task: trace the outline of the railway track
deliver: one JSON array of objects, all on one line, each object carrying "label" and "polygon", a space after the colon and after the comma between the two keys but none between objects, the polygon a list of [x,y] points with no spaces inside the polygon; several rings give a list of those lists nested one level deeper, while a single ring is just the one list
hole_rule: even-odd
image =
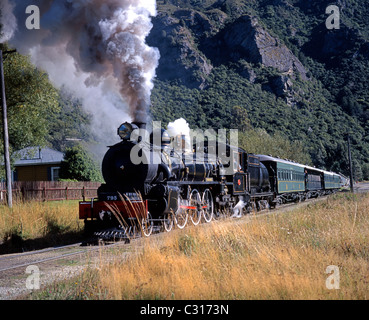
[{"label": "railway track", "polygon": [[75,244],[46,249],[23,253],[17,254],[6,255],[0,257],[0,272],[2,272],[18,268],[49,261],[68,257],[69,256],[81,254],[86,252],[87,249],[81,250],[81,243],[77,243]]},{"label": "railway track", "polygon": [[[0,278],[1,274],[7,271],[19,268],[23,268],[32,265],[37,265],[48,262],[53,261],[64,259],[72,258],[74,256],[80,256],[85,255],[88,253],[95,252],[101,249],[101,246],[83,246],[82,242],[64,246],[50,248],[29,252],[17,254],[11,254],[3,256],[0,256]],[[124,242],[117,242],[115,243],[107,244],[103,247],[110,247],[120,245]]]}]

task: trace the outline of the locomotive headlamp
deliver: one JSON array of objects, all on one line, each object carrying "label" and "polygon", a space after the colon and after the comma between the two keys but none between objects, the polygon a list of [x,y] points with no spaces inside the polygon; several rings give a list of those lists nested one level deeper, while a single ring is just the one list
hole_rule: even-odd
[{"label": "locomotive headlamp", "polygon": [[129,140],[131,136],[131,134],[135,129],[139,129],[138,128],[136,125],[126,122],[124,122],[118,129],[118,134],[122,140]]}]

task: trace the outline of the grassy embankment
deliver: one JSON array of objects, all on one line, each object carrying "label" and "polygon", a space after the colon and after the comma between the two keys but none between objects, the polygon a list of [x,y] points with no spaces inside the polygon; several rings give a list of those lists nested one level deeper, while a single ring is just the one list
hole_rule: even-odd
[{"label": "grassy embankment", "polygon": [[84,223],[78,220],[78,201],[63,201],[61,202],[16,202],[11,210],[5,206],[0,206],[0,253],[15,252],[24,249],[36,249],[43,246],[50,246],[60,244],[64,244],[80,238]]},{"label": "grassy embankment", "polygon": [[[136,252],[120,262],[109,263],[102,260],[100,270],[91,270],[72,280],[50,286],[44,290],[32,295],[32,299],[369,299],[368,273],[369,261],[369,195],[359,195],[341,194],[315,204],[309,204],[302,208],[279,214],[265,215],[251,220],[247,219],[219,221],[206,225],[187,228],[145,240],[144,246],[137,246]],[[332,265],[337,266],[339,271],[339,289],[329,290],[325,284],[330,274],[326,274],[327,267]],[[134,243],[129,250],[134,250]]]}]

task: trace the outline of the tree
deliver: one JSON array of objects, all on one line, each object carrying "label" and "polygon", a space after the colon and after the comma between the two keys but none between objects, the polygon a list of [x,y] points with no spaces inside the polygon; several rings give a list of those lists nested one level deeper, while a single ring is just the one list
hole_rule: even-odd
[{"label": "tree", "polygon": [[353,171],[354,179],[357,181],[362,181],[363,179],[363,174],[362,169],[358,160],[354,159],[353,158],[352,164],[353,162]]},{"label": "tree", "polygon": [[85,149],[80,145],[67,149],[65,155],[64,160],[61,165],[60,178],[81,181],[103,181],[102,176],[98,167],[96,163]]},{"label": "tree", "polygon": [[[6,97],[8,110],[9,140],[10,146],[13,151],[21,149],[25,147],[38,145],[41,146],[46,144],[46,139],[49,129],[49,124],[47,120],[48,114],[58,112],[60,109],[58,101],[58,92],[50,82],[46,73],[32,65],[28,57],[16,53],[7,56],[4,62],[4,72],[6,92]],[[0,44],[1,50],[9,50],[6,46]]]},{"label": "tree", "polygon": [[[4,74],[8,115],[9,139],[10,153],[31,146],[43,146],[47,143],[46,139],[49,129],[49,123],[47,119],[47,115],[60,111],[58,100],[58,92],[50,82],[47,75],[41,70],[36,68],[30,63],[29,58],[18,53],[12,53],[4,58]],[[3,138],[0,134],[0,154],[3,154]],[[6,45],[0,44],[0,49],[5,51],[10,50]],[[4,176],[3,167],[1,167],[0,176]],[[0,126],[2,126],[2,119],[0,119]]]},{"label": "tree", "polygon": [[363,179],[367,181],[369,180],[369,163],[364,163],[362,167]]},{"label": "tree", "polygon": [[294,161],[304,164],[312,164],[311,158],[305,149],[304,144],[299,141],[290,142],[283,135],[278,132],[272,135],[267,133],[264,129],[250,129],[239,133],[239,146],[245,150],[249,153],[262,154],[276,156],[282,158],[287,158]]},{"label": "tree", "polygon": [[237,125],[234,127],[242,132],[252,129],[251,123],[248,117],[247,111],[246,109],[239,106],[234,106],[232,110],[233,122],[233,123]]},{"label": "tree", "polygon": [[59,100],[60,112],[56,112],[48,114],[46,119],[49,124],[49,134],[46,138],[53,148],[62,152],[64,152],[67,147],[72,147],[70,140],[82,140],[87,143],[91,141],[93,138],[90,126],[91,115],[88,114],[83,110],[81,101],[78,99],[64,87],[60,88]]}]

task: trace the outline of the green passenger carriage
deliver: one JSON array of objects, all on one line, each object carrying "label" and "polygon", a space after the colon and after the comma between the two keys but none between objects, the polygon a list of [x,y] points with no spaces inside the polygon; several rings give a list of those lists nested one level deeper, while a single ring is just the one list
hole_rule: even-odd
[{"label": "green passenger carriage", "polygon": [[330,172],[324,172],[324,186],[325,190],[335,190],[341,188],[341,177],[337,174]]},{"label": "green passenger carriage", "polygon": [[305,198],[305,175],[304,166],[300,164],[294,162],[273,157],[272,156],[258,155],[261,162],[265,165],[268,170],[270,180],[272,189],[276,196],[275,198],[277,203],[292,201],[296,201],[301,200]]},{"label": "green passenger carriage", "polygon": [[285,162],[276,162],[277,173],[278,183],[277,187],[278,189],[278,193],[303,192],[305,191],[305,183],[304,168],[299,165],[297,165]]}]

